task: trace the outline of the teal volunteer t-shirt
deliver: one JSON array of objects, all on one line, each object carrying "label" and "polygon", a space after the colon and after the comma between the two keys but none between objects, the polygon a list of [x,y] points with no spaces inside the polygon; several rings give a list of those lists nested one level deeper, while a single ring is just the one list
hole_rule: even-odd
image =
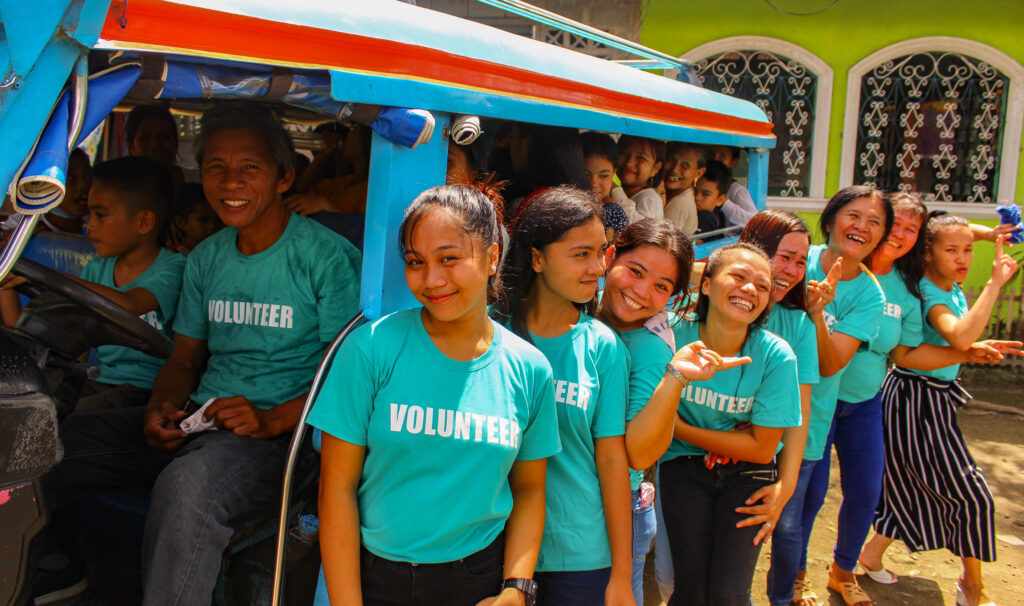
[{"label": "teal volunteer t-shirt", "polygon": [[[944,305],[958,318],[963,317],[969,309],[965,296],[959,284],[955,284],[951,290],[946,291],[927,278],[923,278],[920,283],[920,287],[924,301],[922,311],[924,319],[923,336],[923,342],[941,346],[949,346],[948,342],[938,333],[927,319],[927,315],[932,308],[938,305]],[[930,371],[913,371],[921,375],[927,376],[944,381],[953,381],[957,376],[960,365],[958,364]]]},{"label": "teal volunteer t-shirt", "polygon": [[237,230],[228,226],[203,241],[187,258],[175,332],[205,342],[210,355],[193,400],[201,404],[213,397],[244,396],[258,408],[269,409],[306,392],[326,345],[358,311],[361,259],[360,253],[349,241],[311,220],[293,213],[280,239],[267,249],[252,255],[243,255],[236,247]]},{"label": "teal volunteer t-shirt", "polygon": [[595,454],[595,439],[624,435],[628,372],[626,348],[610,328],[582,312],[576,327],[556,338],[530,337],[551,364],[554,378],[554,398],[562,451],[548,460],[545,527],[537,567],[537,571],[572,571],[593,570],[611,566],[611,555]]},{"label": "teal volunteer t-shirt", "polygon": [[[124,292],[137,288],[143,288],[152,294],[158,303],[158,308],[140,316],[140,318],[169,337],[173,336],[171,330],[181,288],[185,256],[162,248],[152,264],[139,276],[125,285],[116,286],[114,282],[114,268],[118,257],[93,257],[82,270],[82,279]],[[97,347],[100,373],[99,382],[113,385],[128,384],[145,389],[151,389],[154,379],[165,360],[148,355],[127,347],[107,345]]]},{"label": "teal volunteer t-shirt", "polygon": [[417,563],[436,563],[457,560],[485,548],[502,532],[514,502],[507,478],[514,461],[548,458],[560,451],[551,366],[535,348],[495,322],[491,346],[482,356],[470,361],[454,361],[439,351],[423,327],[420,307],[397,312],[356,330],[342,345],[308,422],[338,439],[367,448],[357,494],[362,544],[371,552],[387,560]]},{"label": "teal volunteer t-shirt", "polygon": [[[747,422],[764,427],[792,427],[800,425],[801,417],[796,356],[788,344],[775,334],[760,328],[752,328],[745,343],[737,356],[751,356],[752,363],[717,372],[709,381],[693,381],[682,390],[678,412],[685,421],[693,426],[720,431],[730,431],[739,423]],[[684,441],[674,438],[662,458],[663,462],[682,456],[705,455],[706,451]],[[699,322],[684,321],[674,327],[676,343],[680,346],[699,340]]]},{"label": "teal volunteer t-shirt", "polygon": [[[852,280],[838,282],[834,300],[824,308],[825,321],[830,333],[841,332],[864,342],[868,342],[877,336],[885,301],[884,295],[874,276],[863,266],[861,273]],[[840,384],[845,368],[830,377],[822,377],[817,385],[812,388],[808,439],[803,459],[815,461],[822,458],[835,410]],[[807,276],[809,280],[824,281],[828,270],[821,267],[821,257],[826,245],[810,246],[808,253]]]},{"label": "teal volunteer t-shirt", "polygon": [[[632,420],[647,403],[665,372],[665,366],[672,358],[674,353],[666,341],[645,326],[637,329],[619,332],[619,336],[629,351],[629,381],[626,420]],[[638,490],[643,479],[643,471],[630,469],[630,478],[631,490]],[[681,346],[687,343],[677,344]]]},{"label": "teal volunteer t-shirt", "polygon": [[789,344],[797,359],[798,383],[813,385],[820,381],[816,334],[816,329],[812,321],[805,311],[775,304],[769,313],[765,323],[764,328],[780,337]]},{"label": "teal volunteer t-shirt", "polygon": [[883,275],[875,274],[886,299],[877,337],[861,345],[843,373],[837,399],[846,402],[863,402],[875,397],[882,385],[888,368],[888,354],[898,345],[916,347],[922,343],[921,301],[907,290],[899,271],[894,269]]}]

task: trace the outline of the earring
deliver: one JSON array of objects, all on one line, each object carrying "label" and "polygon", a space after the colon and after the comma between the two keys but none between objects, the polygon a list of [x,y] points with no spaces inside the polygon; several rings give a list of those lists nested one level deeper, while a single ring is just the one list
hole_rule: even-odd
[{"label": "earring", "polygon": [[490,271],[495,272],[496,272],[496,266],[491,266]]}]

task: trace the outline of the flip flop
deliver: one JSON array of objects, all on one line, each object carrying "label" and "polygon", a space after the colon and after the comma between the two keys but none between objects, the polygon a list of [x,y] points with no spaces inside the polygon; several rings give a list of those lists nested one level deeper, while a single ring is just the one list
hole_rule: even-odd
[{"label": "flip flop", "polygon": [[870,569],[862,563],[858,561],[858,566],[854,573],[859,574],[863,574],[867,576],[875,582],[880,584],[887,585],[895,584],[898,580],[898,576],[892,573],[887,569],[884,566],[877,570]]}]

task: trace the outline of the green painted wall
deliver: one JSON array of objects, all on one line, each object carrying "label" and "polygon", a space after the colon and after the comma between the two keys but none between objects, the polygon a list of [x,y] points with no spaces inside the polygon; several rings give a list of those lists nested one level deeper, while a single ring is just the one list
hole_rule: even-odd
[{"label": "green painted wall", "polygon": [[[853,65],[874,52],[895,43],[919,37],[950,36],[971,39],[994,47],[1024,64],[1024,0],[841,0],[832,8],[816,16],[788,16],[773,10],[766,0],[728,0],[695,2],[691,0],[651,0],[646,11],[641,38],[643,44],[675,56],[708,42],[732,36],[751,35],[774,37],[796,44],[817,55],[834,69],[834,78],[826,183],[826,197],[837,189],[848,72]],[[773,5],[791,12],[809,12],[829,5],[832,0],[772,0]],[[1018,160],[1017,202],[1024,202],[1024,160]]]},{"label": "green painted wall", "polygon": [[[724,0],[717,2],[682,0],[651,0],[644,19],[641,40],[643,44],[675,56],[708,42],[733,36],[754,35],[778,38],[800,46],[815,54],[832,67],[834,74],[825,194],[829,196],[837,191],[849,68],[865,57],[889,45],[918,37],[947,36],[966,38],[989,45],[1024,63],[1024,0],[979,0],[972,2],[948,0],[841,0],[832,8],[816,16],[790,16],[774,11],[765,0]],[[978,243],[974,264],[966,284],[982,286],[989,277],[994,250],[990,243]],[[792,12],[809,12],[828,5],[832,0],[772,0],[775,7]],[[1018,159],[1017,202],[1024,205],[1024,158],[1024,154]],[[821,242],[816,230],[818,214],[800,213],[815,234],[814,241]],[[978,221],[989,225],[996,221]]]}]

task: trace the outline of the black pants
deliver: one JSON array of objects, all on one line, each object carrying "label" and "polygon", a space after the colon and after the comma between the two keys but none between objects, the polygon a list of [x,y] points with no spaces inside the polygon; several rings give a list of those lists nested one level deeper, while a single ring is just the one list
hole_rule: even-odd
[{"label": "black pants", "polygon": [[666,531],[672,556],[676,584],[668,606],[749,606],[751,581],[760,549],[752,543],[760,527],[735,528],[736,523],[748,516],[734,512],[753,492],[775,480],[775,464],[734,463],[706,469],[701,455],[674,458],[660,465],[660,490]]},{"label": "black pants", "polygon": [[437,564],[413,564],[391,561],[372,554],[365,547],[361,549],[361,582],[364,605],[369,606],[473,606],[482,599],[499,594],[503,576],[504,538],[503,533],[486,548],[459,560]]}]

